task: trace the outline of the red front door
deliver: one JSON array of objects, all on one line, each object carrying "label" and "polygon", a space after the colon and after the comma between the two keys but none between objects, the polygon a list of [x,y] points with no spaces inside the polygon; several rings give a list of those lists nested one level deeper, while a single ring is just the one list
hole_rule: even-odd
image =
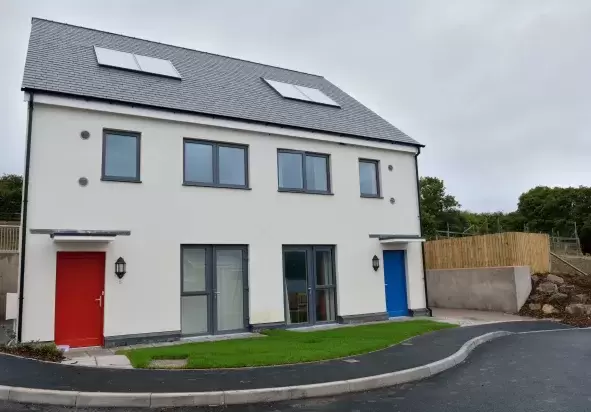
[{"label": "red front door", "polygon": [[105,252],[57,252],[56,287],[55,316],[55,335],[54,340],[57,345],[68,345],[72,347],[103,346],[103,316],[104,296]]}]

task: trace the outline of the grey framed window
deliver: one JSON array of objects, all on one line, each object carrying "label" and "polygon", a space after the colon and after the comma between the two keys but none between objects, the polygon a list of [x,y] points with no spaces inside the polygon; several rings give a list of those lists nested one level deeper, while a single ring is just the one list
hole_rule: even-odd
[{"label": "grey framed window", "polygon": [[359,169],[360,191],[361,197],[380,198],[381,196],[379,168],[379,161],[367,159],[359,159]]},{"label": "grey framed window", "polygon": [[335,255],[333,246],[291,246],[283,245],[284,290],[285,318],[287,326],[295,326],[319,323],[335,322],[337,314]]},{"label": "grey framed window", "polygon": [[103,129],[102,165],[101,180],[108,181],[114,181],[140,183],[141,133],[108,129]]},{"label": "grey framed window", "polygon": [[229,333],[247,330],[249,323],[248,290],[248,247],[244,245],[181,245],[181,334],[187,336],[206,334],[218,334]]},{"label": "grey framed window", "polygon": [[286,192],[310,193],[319,194],[331,194],[330,167],[330,159],[329,155],[309,152],[278,149],[278,179],[279,191]]},{"label": "grey framed window", "polygon": [[184,153],[183,157],[184,161],[183,182],[184,185],[213,187],[219,187],[248,189],[248,146],[243,145],[185,138],[183,143],[184,147]]}]

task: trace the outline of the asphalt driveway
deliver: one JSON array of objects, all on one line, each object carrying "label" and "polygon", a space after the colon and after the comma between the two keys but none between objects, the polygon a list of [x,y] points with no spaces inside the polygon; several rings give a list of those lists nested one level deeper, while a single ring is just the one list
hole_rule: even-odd
[{"label": "asphalt driveway", "polygon": [[[419,382],[376,391],[335,397],[305,400],[263,405],[248,405],[231,407],[203,408],[179,408],[178,411],[268,412],[306,411],[327,412],[383,412],[435,410],[441,412],[521,411],[525,412],[566,411],[578,411],[591,410],[591,397],[588,386],[591,375],[591,330],[572,329],[559,331],[522,334],[504,337],[485,344],[476,349],[462,365],[429,379]],[[6,403],[0,403],[0,411],[74,411],[74,408],[43,406],[34,406]],[[108,411],[124,411],[128,408],[114,409]],[[77,411],[89,411],[92,409],[77,409]]]}]

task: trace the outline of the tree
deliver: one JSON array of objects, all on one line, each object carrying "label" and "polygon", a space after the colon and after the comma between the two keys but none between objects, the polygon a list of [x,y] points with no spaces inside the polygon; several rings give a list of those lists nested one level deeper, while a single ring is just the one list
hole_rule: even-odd
[{"label": "tree", "polygon": [[459,209],[460,205],[457,201],[454,196],[447,194],[443,180],[433,177],[420,177],[421,213],[423,234],[431,239],[436,236],[438,230],[446,230],[449,223],[451,230],[456,229],[461,223],[462,217]]},{"label": "tree", "polygon": [[22,189],[23,181],[22,176],[13,174],[5,174],[0,177],[0,220],[16,221],[20,219],[22,196]]}]

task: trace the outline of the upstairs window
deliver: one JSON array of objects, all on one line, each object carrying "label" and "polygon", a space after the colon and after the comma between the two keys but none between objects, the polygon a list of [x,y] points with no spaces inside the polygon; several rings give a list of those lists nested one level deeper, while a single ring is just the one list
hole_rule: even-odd
[{"label": "upstairs window", "polygon": [[102,174],[102,180],[109,181],[136,182],[140,182],[140,133],[111,130],[104,130],[103,135]]},{"label": "upstairs window", "polygon": [[381,196],[380,190],[379,171],[379,161],[376,160],[359,159],[359,165],[360,192],[362,197],[373,197],[377,198]]},{"label": "upstairs window", "polygon": [[278,167],[279,191],[325,194],[330,194],[330,189],[329,156],[325,154],[321,154],[288,150],[278,150]]},{"label": "upstairs window", "polygon": [[240,188],[248,188],[248,150],[247,146],[242,145],[191,139],[184,139],[184,185],[217,187]]}]

